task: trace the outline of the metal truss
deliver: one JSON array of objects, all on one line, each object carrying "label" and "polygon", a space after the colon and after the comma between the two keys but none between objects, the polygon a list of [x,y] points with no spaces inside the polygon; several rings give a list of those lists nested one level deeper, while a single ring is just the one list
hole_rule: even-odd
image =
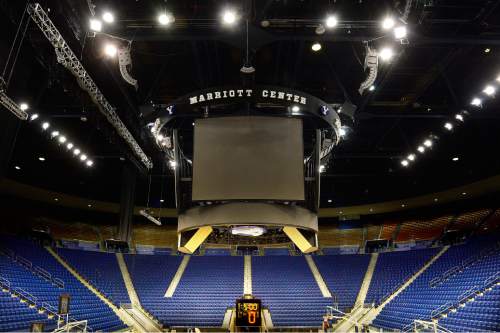
[{"label": "metal truss", "polygon": [[100,111],[113,126],[121,137],[125,140],[134,153],[140,160],[144,164],[147,169],[151,169],[153,166],[151,159],[147,156],[124,124],[116,113],[114,107],[108,102],[92,79],[68,45],[60,33],[41,6],[40,4],[36,3],[28,5],[28,12],[31,18],[37,25],[55,49],[57,61],[72,73],[76,78],[81,88],[87,92]]},{"label": "metal truss", "polygon": [[132,64],[132,62],[130,52],[130,43],[129,45],[119,48],[118,53],[119,66],[120,72],[124,80],[128,83],[136,88],[137,91],[138,87],[137,80],[132,77],[128,71],[127,66]]},{"label": "metal truss", "polygon": [[22,120],[26,120],[28,119],[28,115],[25,111],[20,108],[18,104],[13,101],[6,93],[6,85],[4,79],[0,77],[0,104],[2,105],[8,110],[20,119]]},{"label": "metal truss", "polygon": [[361,83],[359,90],[360,95],[374,83],[376,79],[378,70],[378,58],[377,51],[372,49],[368,46],[366,46],[366,54],[364,66],[364,70],[369,69],[369,73],[365,81]]}]

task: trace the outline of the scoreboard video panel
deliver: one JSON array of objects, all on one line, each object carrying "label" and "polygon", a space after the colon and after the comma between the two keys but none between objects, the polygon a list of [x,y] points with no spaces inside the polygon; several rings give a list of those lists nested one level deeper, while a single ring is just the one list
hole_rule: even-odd
[{"label": "scoreboard video panel", "polygon": [[261,327],[261,301],[257,299],[238,299],[236,303],[236,326],[241,327]]}]

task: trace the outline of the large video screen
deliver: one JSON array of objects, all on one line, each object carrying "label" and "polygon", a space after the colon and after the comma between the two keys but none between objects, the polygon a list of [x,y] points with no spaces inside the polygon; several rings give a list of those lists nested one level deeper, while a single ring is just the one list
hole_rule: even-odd
[{"label": "large video screen", "polygon": [[266,117],[233,117],[213,118],[196,120],[194,134],[193,180],[192,195],[192,200],[256,200],[260,199],[279,200],[304,200],[303,145],[302,120],[290,118]]}]

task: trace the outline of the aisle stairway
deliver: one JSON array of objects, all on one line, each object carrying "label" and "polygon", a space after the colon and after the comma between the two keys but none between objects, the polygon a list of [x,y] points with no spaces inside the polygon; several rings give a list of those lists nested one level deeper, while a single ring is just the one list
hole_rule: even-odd
[{"label": "aisle stairway", "polygon": [[355,302],[355,307],[358,306],[363,306],[372,280],[373,275],[377,262],[379,254],[377,253],[372,253],[371,256],[369,264],[359,291]]}]

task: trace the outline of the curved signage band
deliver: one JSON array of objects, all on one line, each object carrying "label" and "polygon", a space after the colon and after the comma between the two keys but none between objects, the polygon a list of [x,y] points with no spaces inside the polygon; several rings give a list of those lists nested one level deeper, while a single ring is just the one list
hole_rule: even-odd
[{"label": "curved signage band", "polygon": [[149,121],[159,120],[159,131],[163,126],[176,127],[175,119],[180,118],[202,118],[234,115],[243,112],[247,114],[257,115],[295,117],[307,117],[313,119],[317,129],[334,129],[337,144],[340,137],[340,131],[341,123],[338,115],[329,104],[318,98],[304,92],[287,88],[274,86],[257,86],[253,87],[233,86],[221,86],[200,90],[183,96],[168,104],[159,104],[153,105],[153,111],[144,118]]}]

